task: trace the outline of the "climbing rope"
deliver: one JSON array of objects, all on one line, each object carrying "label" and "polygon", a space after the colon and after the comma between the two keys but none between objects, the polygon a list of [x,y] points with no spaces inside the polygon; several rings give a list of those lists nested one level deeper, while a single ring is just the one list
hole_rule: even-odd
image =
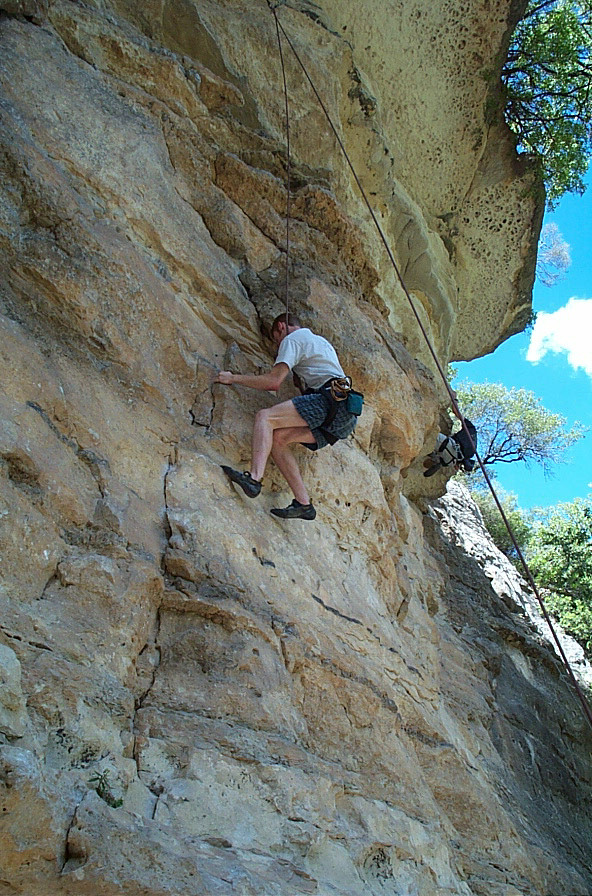
[{"label": "climbing rope", "polygon": [[289,104],[285,64],[279,22],[276,10],[279,3],[273,3],[268,0],[268,4],[274,16],[283,82],[285,113],[285,124],[287,155],[287,166],[286,174],[287,184],[286,207],[286,249],[285,272],[285,311],[286,328],[288,332],[289,310],[290,260],[290,230],[291,208],[291,161]]},{"label": "climbing rope", "polygon": [[[312,90],[338,143],[376,228],[401,287],[406,297],[430,353],[448,394],[454,412],[459,419],[473,449],[478,463],[503,521],[524,571],[528,583],[534,593],[557,648],[580,702],[585,716],[592,728],[592,712],[572,669],[526,560],[518,544],[510,523],[496,494],[494,487],[475,445],[456,400],[456,396],[450,385],[410,293],[407,288],[388,242],[350,158],[328,111],[319,93],[297,51],[279,20],[276,10],[283,3],[267,1],[275,19],[284,83],[286,118],[286,128],[289,136],[289,124],[288,101],[285,70],[280,33],[284,37]],[[288,298],[288,252],[287,250],[286,267],[286,315]],[[288,216],[289,214],[290,185],[288,180]],[[290,153],[288,144],[288,177],[290,168]],[[288,249],[289,222],[287,228],[287,247]]]}]

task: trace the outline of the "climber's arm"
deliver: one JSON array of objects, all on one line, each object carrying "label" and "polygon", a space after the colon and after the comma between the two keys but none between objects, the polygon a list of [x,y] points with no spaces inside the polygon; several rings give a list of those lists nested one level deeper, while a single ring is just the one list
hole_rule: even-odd
[{"label": "climber's arm", "polygon": [[229,371],[221,371],[216,377],[215,382],[225,385],[238,385],[264,391],[277,391],[289,373],[289,368],[286,363],[281,362],[273,366],[271,370],[266,373],[258,375],[240,374],[234,374]]}]

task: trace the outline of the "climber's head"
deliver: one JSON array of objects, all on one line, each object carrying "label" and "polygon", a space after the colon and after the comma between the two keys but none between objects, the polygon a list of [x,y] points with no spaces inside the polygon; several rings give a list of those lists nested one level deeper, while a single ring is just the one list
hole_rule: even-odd
[{"label": "climber's head", "polygon": [[271,332],[271,337],[275,344],[279,345],[285,336],[292,331],[301,327],[301,323],[295,314],[284,312],[276,317],[272,323]]}]

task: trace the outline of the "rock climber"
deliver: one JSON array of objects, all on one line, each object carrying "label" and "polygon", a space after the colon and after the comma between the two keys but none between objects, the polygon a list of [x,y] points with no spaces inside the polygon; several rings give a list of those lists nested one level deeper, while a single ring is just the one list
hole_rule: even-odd
[{"label": "rock climber", "polygon": [[268,408],[261,409],[256,415],[252,438],[252,458],[250,471],[241,472],[223,465],[224,472],[248,496],[254,498],[259,495],[266,464],[270,454],[294,494],[294,499],[288,507],[271,509],[271,513],[280,518],[314,520],[316,511],[311,501],[295,458],[289,446],[298,442],[315,451],[349,436],[354,430],[361,407],[347,410],[356,403],[348,399],[352,381],[345,375],[333,346],[325,339],[303,326],[293,313],[284,313],[276,316],[271,329],[271,338],[278,347],[275,364],[268,372],[259,375],[235,374],[229,371],[220,371],[214,381],[223,385],[238,385],[265,391],[277,391],[291,370],[303,394]]},{"label": "rock climber", "polygon": [[[471,472],[475,465],[474,457],[477,444],[477,432],[473,423],[465,416],[463,427],[451,437],[438,433],[436,449],[424,460],[424,477],[431,477],[444,467],[454,465],[455,470],[463,469],[467,472]],[[453,405],[453,412],[463,424],[463,419],[456,407]]]}]

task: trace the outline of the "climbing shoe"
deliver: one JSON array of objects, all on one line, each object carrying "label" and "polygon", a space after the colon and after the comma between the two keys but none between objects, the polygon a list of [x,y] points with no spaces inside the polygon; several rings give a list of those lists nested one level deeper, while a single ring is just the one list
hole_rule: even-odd
[{"label": "climbing shoe", "polygon": [[240,472],[226,465],[221,465],[222,471],[228,476],[230,480],[240,486],[245,494],[249,497],[254,498],[259,495],[262,487],[261,482],[253,479],[249,471]]},{"label": "climbing shoe", "polygon": [[431,477],[441,469],[443,465],[439,461],[432,466],[431,466],[423,473],[424,477]]},{"label": "climbing shoe", "polygon": [[284,519],[297,519],[314,520],[316,516],[316,510],[312,504],[305,505],[294,499],[288,507],[284,508],[273,508],[270,512],[277,517]]}]

